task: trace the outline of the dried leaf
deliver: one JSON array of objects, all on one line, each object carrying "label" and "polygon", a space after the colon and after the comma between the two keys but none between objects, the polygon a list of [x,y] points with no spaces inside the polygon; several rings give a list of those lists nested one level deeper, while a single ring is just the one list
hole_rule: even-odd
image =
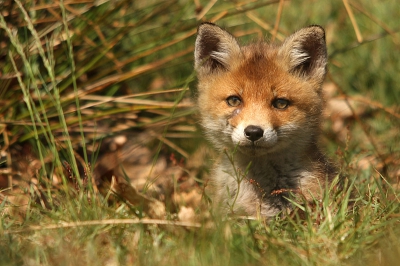
[{"label": "dried leaf", "polygon": [[163,203],[147,196],[139,192],[132,186],[123,179],[118,179],[113,175],[111,185],[111,190],[118,195],[130,203],[135,206],[140,206],[144,209],[142,210],[151,217],[157,219],[164,218],[165,214],[165,207]]}]

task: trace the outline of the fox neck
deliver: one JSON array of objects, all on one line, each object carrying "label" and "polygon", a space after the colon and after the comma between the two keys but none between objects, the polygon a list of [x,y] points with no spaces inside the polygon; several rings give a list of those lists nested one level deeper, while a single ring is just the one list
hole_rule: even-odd
[{"label": "fox neck", "polygon": [[294,151],[292,147],[289,151],[282,151],[254,157],[238,152],[233,155],[233,163],[226,157],[225,163],[231,164],[241,174],[244,179],[253,184],[265,193],[269,194],[273,191],[283,189],[294,190],[299,188],[300,179],[311,175],[315,166],[315,161],[314,164],[310,154],[310,150],[318,153],[318,148],[314,145],[310,145],[314,147],[297,147]]}]

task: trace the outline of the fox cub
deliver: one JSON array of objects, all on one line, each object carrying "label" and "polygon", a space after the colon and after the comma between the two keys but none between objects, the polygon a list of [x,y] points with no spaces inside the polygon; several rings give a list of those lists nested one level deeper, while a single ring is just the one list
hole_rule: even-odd
[{"label": "fox cub", "polygon": [[245,46],[240,46],[238,42],[230,33],[211,23],[204,23],[199,26],[195,47],[195,66],[198,76],[198,103],[202,124],[209,139],[221,153],[221,157],[214,170],[211,183],[215,196],[215,200],[225,211],[254,216],[259,215],[267,217],[274,216],[282,210],[290,207],[289,197],[293,194],[302,195],[308,200],[321,198],[323,188],[336,176],[336,170],[327,160],[317,146],[324,102],[321,87],[326,73],[327,55],[324,30],[319,26],[311,26],[301,29],[290,36],[279,46],[264,42],[258,42]]}]

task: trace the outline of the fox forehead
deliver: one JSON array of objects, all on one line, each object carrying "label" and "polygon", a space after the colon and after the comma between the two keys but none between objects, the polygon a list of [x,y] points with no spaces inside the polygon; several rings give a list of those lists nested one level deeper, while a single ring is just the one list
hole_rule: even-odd
[{"label": "fox forehead", "polygon": [[306,82],[290,74],[284,69],[277,53],[277,49],[273,46],[267,43],[256,43],[248,46],[241,47],[241,55],[236,58],[233,58],[235,67],[229,71],[223,72],[216,75],[214,79],[209,79],[207,83],[209,88],[214,96],[222,100],[231,95],[238,95],[244,100],[251,100],[252,104],[260,101],[264,102],[276,98],[290,98],[295,101],[298,97],[311,97],[315,96],[314,91]]},{"label": "fox forehead", "polygon": [[241,47],[241,55],[235,59],[240,61],[233,65],[237,66],[234,72],[242,73],[250,80],[254,80],[256,81],[269,79],[273,79],[277,71],[279,71],[279,59],[277,54],[277,50],[274,46],[267,43],[262,42],[258,42],[247,46]]}]

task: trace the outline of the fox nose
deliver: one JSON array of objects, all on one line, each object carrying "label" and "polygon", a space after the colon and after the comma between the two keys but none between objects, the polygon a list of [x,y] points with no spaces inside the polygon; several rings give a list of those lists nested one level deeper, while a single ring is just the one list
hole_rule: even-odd
[{"label": "fox nose", "polygon": [[248,125],[244,130],[245,135],[247,139],[251,140],[252,142],[256,141],[262,137],[264,132],[263,133],[263,129],[257,126],[252,125]]}]

